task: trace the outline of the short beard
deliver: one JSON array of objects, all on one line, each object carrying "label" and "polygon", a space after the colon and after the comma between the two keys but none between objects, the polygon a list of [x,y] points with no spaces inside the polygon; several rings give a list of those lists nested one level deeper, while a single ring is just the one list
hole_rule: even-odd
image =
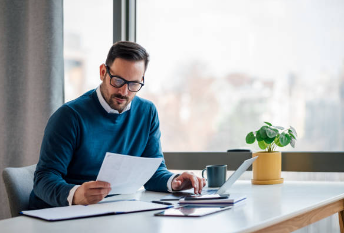
[{"label": "short beard", "polygon": [[[109,103],[108,103],[112,109],[114,109],[121,113],[128,104],[129,98],[125,96],[123,96],[119,94],[112,94],[109,99]],[[123,107],[119,109],[116,109],[115,106],[116,106],[115,103],[116,102],[115,98],[124,99],[127,101]]]},{"label": "short beard", "polygon": [[[101,93],[104,99],[111,108],[118,111],[120,114],[128,104],[129,100],[130,99],[126,96],[123,96],[119,94],[111,94],[113,95],[109,96],[109,99],[107,99],[107,95],[108,93],[106,89],[106,85],[104,83],[106,76],[104,76],[104,80],[102,84],[101,82],[100,89]],[[127,103],[120,109],[115,109],[117,108],[115,104],[115,101],[117,101],[113,99],[118,98],[127,100]]]}]

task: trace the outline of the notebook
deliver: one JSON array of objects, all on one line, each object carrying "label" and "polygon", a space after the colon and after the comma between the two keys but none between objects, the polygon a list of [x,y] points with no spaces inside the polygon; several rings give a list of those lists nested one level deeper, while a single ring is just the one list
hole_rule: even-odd
[{"label": "notebook", "polygon": [[[220,188],[216,189],[208,189],[202,190],[202,194],[200,195],[219,194],[224,194],[235,182],[252,164],[258,157],[257,155],[256,157],[245,160],[239,167],[227,180]],[[161,198],[160,200],[164,201],[171,200],[178,200],[186,197],[187,196],[194,195],[194,193],[190,192],[174,192]]]},{"label": "notebook", "polygon": [[70,206],[49,208],[37,210],[22,211],[21,214],[50,221],[54,221],[72,219],[103,215],[116,214],[120,214],[145,211],[165,209],[173,206],[170,206],[148,202],[133,200],[124,200],[122,201],[117,201],[111,202],[101,203],[90,205],[76,205]]}]

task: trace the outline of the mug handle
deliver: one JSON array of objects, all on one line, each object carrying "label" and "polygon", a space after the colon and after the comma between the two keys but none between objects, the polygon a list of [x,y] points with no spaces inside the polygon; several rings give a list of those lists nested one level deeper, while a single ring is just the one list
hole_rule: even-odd
[{"label": "mug handle", "polygon": [[205,170],[206,172],[206,168],[202,170],[202,178],[205,178],[204,175]]}]

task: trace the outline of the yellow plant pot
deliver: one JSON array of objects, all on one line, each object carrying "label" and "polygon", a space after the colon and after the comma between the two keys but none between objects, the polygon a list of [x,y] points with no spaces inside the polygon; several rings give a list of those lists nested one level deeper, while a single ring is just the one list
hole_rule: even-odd
[{"label": "yellow plant pot", "polygon": [[252,154],[252,158],[258,156],[258,158],[254,161],[252,166],[253,174],[252,184],[262,185],[279,184],[283,183],[283,178],[281,178],[281,152],[257,152]]}]

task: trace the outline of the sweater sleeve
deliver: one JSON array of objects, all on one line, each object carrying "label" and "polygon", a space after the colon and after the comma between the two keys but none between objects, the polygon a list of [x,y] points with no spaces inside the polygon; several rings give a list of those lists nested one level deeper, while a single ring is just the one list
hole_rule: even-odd
[{"label": "sweater sleeve", "polygon": [[151,122],[149,136],[147,144],[142,156],[143,157],[162,158],[163,160],[158,169],[151,178],[144,186],[146,190],[157,191],[167,192],[168,191],[167,187],[167,183],[169,179],[173,174],[167,170],[167,169],[162,151],[161,144],[160,140],[161,134],[159,127],[159,121],[157,111],[154,105],[152,105],[151,112]]},{"label": "sweater sleeve", "polygon": [[75,147],[76,149],[78,133],[79,130],[77,116],[75,112],[67,106],[64,105],[53,114],[49,120],[45,130],[42,142],[39,162],[37,166],[34,178],[34,190],[35,195],[51,206],[64,206],[68,205],[67,199],[69,192],[74,186],[74,184],[68,184],[64,179],[67,173],[68,166],[72,158]]}]

